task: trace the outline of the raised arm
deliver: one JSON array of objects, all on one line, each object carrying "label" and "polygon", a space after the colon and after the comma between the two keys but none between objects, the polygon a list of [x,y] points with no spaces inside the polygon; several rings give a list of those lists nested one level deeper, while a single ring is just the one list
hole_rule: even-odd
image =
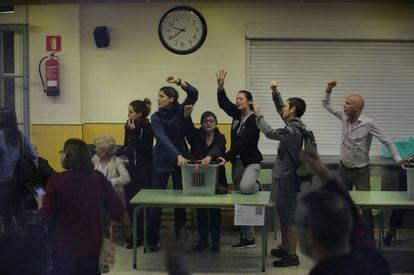
[{"label": "raised arm", "polygon": [[325,93],[322,99],[322,106],[328,111],[340,119],[341,121],[345,119],[345,115],[342,109],[334,106],[332,105],[330,97],[334,87],[337,85],[337,81],[329,81],[326,88]]},{"label": "raised arm", "polygon": [[193,105],[197,102],[198,98],[198,90],[194,87],[189,84],[189,83],[175,77],[176,76],[171,75],[165,80],[169,83],[172,84],[176,84],[176,85],[181,87],[187,94],[186,98],[184,100],[180,105],[181,114],[182,113],[184,112],[184,106],[189,105]]},{"label": "raised arm", "polygon": [[272,90],[272,94],[273,102],[274,102],[277,113],[283,118],[282,114],[284,106],[284,104],[280,93],[278,90],[278,85],[276,81],[271,81],[270,84],[270,89]]},{"label": "raised arm", "polygon": [[236,105],[229,100],[224,89],[224,85],[227,72],[223,70],[221,70],[216,74],[217,84],[218,84],[217,91],[217,98],[219,106],[222,110],[226,112],[226,114],[236,119],[239,118],[239,112]]}]

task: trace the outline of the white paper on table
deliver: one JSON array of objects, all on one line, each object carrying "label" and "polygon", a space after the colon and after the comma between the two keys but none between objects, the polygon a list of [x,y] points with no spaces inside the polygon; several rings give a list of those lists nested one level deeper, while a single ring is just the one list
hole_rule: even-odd
[{"label": "white paper on table", "polygon": [[238,225],[263,226],[264,224],[265,210],[264,206],[256,206],[240,205],[236,204],[235,207],[234,221],[234,225]]}]

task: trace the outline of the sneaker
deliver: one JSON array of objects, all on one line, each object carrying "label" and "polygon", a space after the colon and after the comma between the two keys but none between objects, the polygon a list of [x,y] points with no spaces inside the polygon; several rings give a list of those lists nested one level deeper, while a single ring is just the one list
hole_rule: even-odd
[{"label": "sneaker", "polygon": [[148,245],[148,252],[158,252],[159,249],[157,245]]},{"label": "sneaker", "polygon": [[239,243],[232,245],[233,250],[234,249],[245,248],[254,248],[256,246],[255,243],[255,239],[252,240],[242,239],[241,240]]},{"label": "sneaker", "polygon": [[191,249],[196,252],[200,252],[208,248],[209,246],[208,242],[204,242],[200,241]]},{"label": "sneaker", "polygon": [[299,259],[297,255],[287,255],[282,258],[283,259],[273,261],[273,266],[276,267],[281,267],[296,266],[300,264]]},{"label": "sneaker", "polygon": [[276,248],[271,250],[271,255],[275,257],[282,258],[288,255],[288,249],[280,248]]},{"label": "sneaker", "polygon": [[217,241],[213,241],[211,247],[211,251],[214,252],[219,252],[220,250],[220,243]]},{"label": "sneaker", "polygon": [[[126,248],[127,249],[133,249],[133,242],[131,239],[131,241],[127,243]],[[137,247],[143,246],[142,245],[142,241],[138,240],[137,241]]]}]

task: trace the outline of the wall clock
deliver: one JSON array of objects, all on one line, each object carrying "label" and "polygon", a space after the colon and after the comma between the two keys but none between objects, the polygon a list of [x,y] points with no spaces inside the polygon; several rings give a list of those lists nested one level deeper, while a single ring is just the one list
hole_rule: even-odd
[{"label": "wall clock", "polygon": [[183,54],[181,55],[189,54],[199,49],[203,44],[206,38],[207,32],[207,25],[202,15],[196,9],[186,6],[177,6],[167,11],[162,17],[159,23],[158,32],[160,40],[165,47],[170,51],[177,54]]}]

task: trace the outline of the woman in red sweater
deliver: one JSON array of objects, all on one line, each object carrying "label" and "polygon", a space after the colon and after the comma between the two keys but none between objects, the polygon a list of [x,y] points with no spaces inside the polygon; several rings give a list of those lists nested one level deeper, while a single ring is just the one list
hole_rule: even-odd
[{"label": "woman in red sweater", "polygon": [[98,266],[99,256],[103,233],[103,218],[102,213],[109,213],[110,219],[120,221],[124,211],[123,203],[112,187],[110,183],[102,173],[93,169],[90,155],[87,146],[81,139],[70,139],[65,142],[61,157],[61,165],[66,171],[55,175],[50,178],[47,185],[46,193],[44,198],[38,197],[39,214],[42,220],[54,228],[52,237],[53,241],[53,254],[55,273],[61,275],[100,274]]}]

